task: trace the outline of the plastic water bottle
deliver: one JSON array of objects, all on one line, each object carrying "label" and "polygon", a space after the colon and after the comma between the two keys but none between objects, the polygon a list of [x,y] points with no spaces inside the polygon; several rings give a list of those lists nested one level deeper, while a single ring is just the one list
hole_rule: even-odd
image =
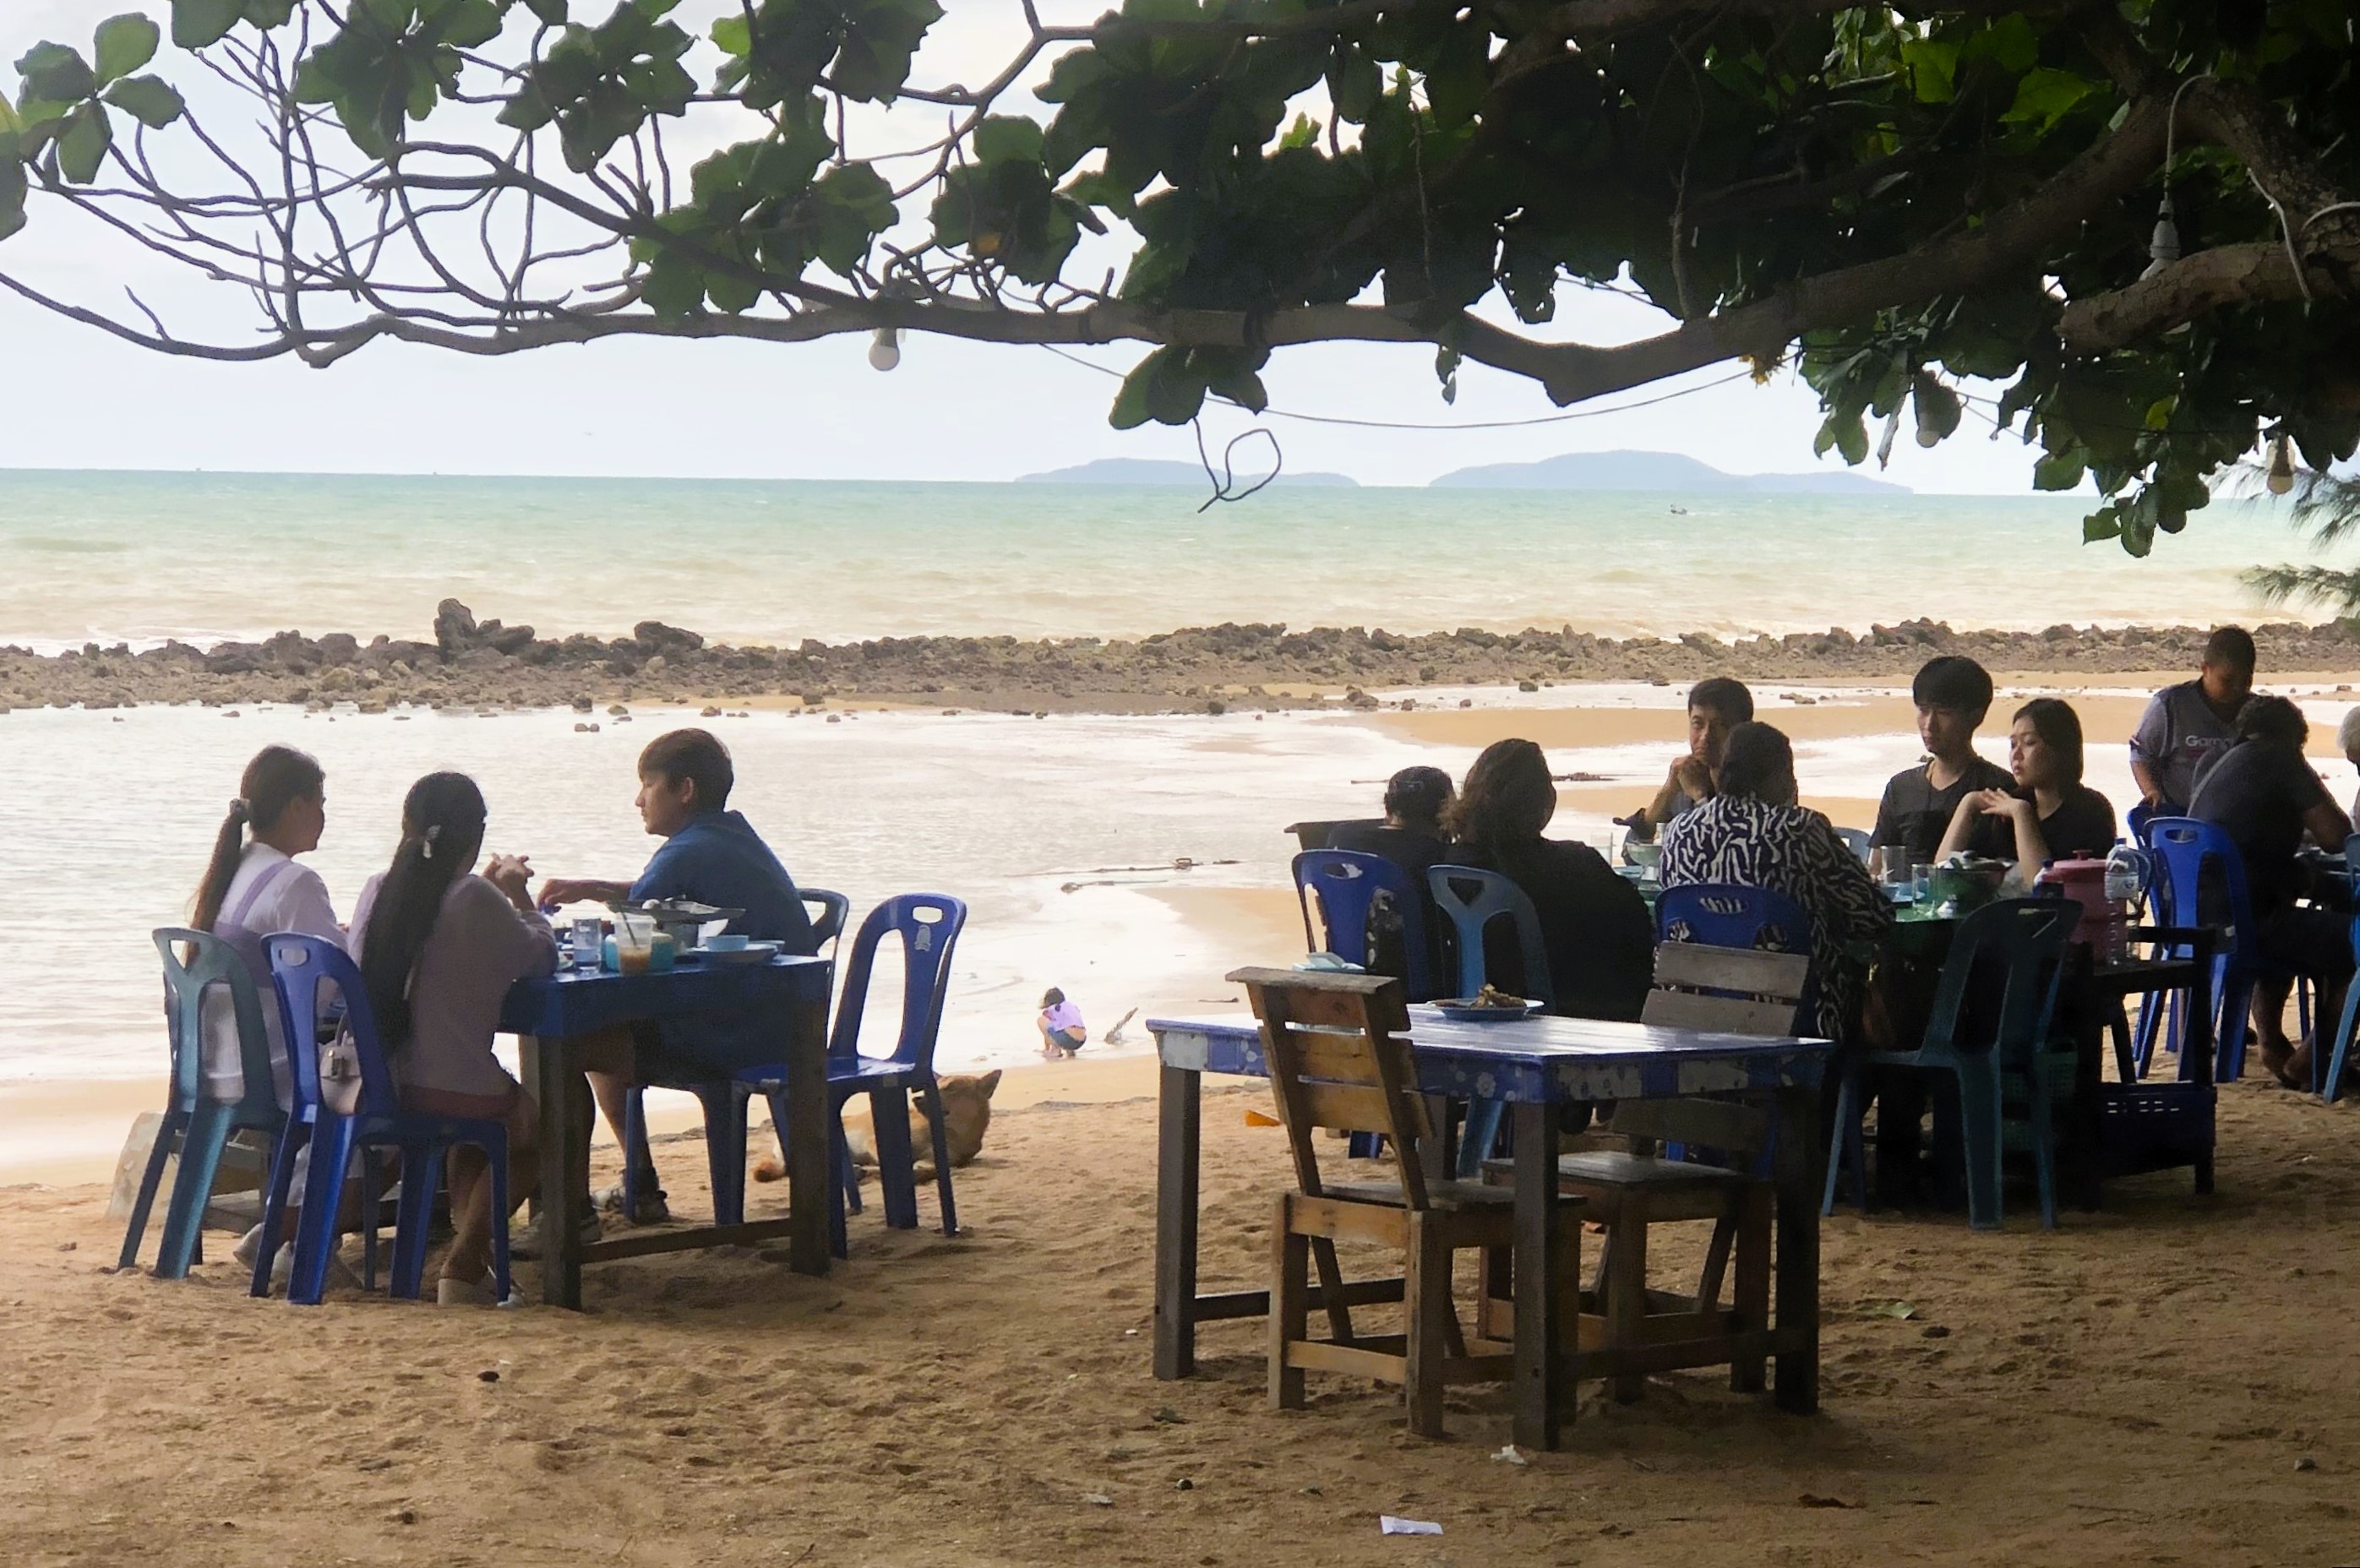
[{"label": "plastic water bottle", "polygon": [[2104,896],[2110,901],[2122,905],[2136,903],[2146,886],[2152,862],[2147,851],[2125,844],[2117,844],[2108,854],[2103,886]]}]

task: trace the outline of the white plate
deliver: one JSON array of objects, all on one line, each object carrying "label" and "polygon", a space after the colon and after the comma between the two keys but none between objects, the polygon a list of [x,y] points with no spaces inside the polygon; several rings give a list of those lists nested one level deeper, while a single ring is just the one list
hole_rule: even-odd
[{"label": "white plate", "polygon": [[690,950],[690,956],[705,964],[724,965],[767,964],[781,951],[781,944],[775,942],[752,942],[742,949],[717,950],[707,947],[699,947]]}]

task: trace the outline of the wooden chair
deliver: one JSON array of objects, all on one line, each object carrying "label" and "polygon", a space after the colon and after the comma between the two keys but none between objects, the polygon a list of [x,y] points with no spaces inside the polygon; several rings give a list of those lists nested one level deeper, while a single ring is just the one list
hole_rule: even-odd
[{"label": "wooden chair", "polygon": [[[1614,1107],[1611,1129],[1629,1149],[1592,1148],[1559,1156],[1560,1186],[1606,1232],[1595,1274],[1573,1319],[1590,1349],[1582,1363],[1612,1379],[1618,1400],[1637,1399],[1648,1371],[1729,1363],[1733,1390],[1758,1393],[1765,1384],[1775,1188],[1757,1170],[1772,1127],[1767,1109],[1728,1100],[1624,1101]],[[1657,950],[1655,981],[1642,1015],[1646,1024],[1729,1033],[1792,1034],[1809,976],[1808,956],[1667,942]],[[1647,1283],[1649,1227],[1656,1224],[1699,1221],[1714,1226],[1695,1286],[1677,1291],[1652,1289]],[[1478,1332],[1503,1336],[1513,1325],[1504,1266],[1489,1256]],[[1666,1157],[1656,1151],[1662,1142],[1710,1150],[1719,1165]],[[1502,1165],[1486,1171],[1494,1183],[1508,1180]],[[1720,1300],[1734,1262],[1730,1304]]]},{"label": "wooden chair", "polygon": [[[1409,1430],[1424,1437],[1443,1437],[1443,1390],[1448,1385],[1510,1379],[1513,1362],[1511,1345],[1468,1342],[1452,1302],[1452,1258],[1460,1250],[1484,1248],[1509,1256],[1514,1236],[1512,1193],[1500,1186],[1427,1179],[1426,1158],[1435,1147],[1427,1104],[1415,1084],[1403,984],[1384,976],[1248,968],[1227,976],[1246,987],[1256,1014],[1280,1117],[1289,1138],[1299,1190],[1281,1194],[1275,1214],[1269,1383],[1273,1409],[1302,1408],[1306,1370],[1342,1372],[1404,1387]],[[1336,1248],[1338,1240],[1369,1241],[1396,1248],[1404,1258],[1404,1333],[1372,1336],[1354,1332]],[[1320,1175],[1316,1134],[1320,1129],[1382,1133],[1396,1181],[1328,1184]],[[1330,1337],[1311,1339],[1309,1269],[1317,1261]],[[1580,1209],[1567,1203],[1563,1247],[1569,1282],[1577,1280]]]}]

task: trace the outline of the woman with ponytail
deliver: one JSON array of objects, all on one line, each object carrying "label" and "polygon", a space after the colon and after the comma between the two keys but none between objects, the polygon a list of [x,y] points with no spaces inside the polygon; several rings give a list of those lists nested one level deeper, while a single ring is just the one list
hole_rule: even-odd
[{"label": "woman with ponytail", "polygon": [[[318,761],[302,752],[274,744],[250,760],[217,834],[213,855],[191,905],[191,926],[221,937],[240,953],[261,992],[276,1094],[282,1106],[291,1105],[291,1075],[261,938],[273,932],[292,931],[342,943],[344,938],[322,878],[295,858],[318,847],[324,827],[324,774]],[[224,993],[206,997],[203,1064],[206,1095],[234,1102],[246,1092],[233,1007]]]},{"label": "woman with ponytail", "polygon": [[[477,785],[463,773],[441,772],[419,779],[405,800],[400,840],[388,870],[368,880],[361,894],[351,930],[373,1016],[406,1107],[427,1114],[504,1120],[508,1131],[512,1206],[537,1190],[537,1123],[534,1104],[494,1056],[492,1047],[503,1000],[516,980],[553,974],[558,960],[553,931],[527,892],[530,872],[524,857],[494,856],[475,875],[486,827],[486,805]],[[447,1181],[457,1233],[440,1273],[437,1299],[445,1304],[490,1303],[491,1185],[483,1154],[471,1147],[452,1149]]]}]

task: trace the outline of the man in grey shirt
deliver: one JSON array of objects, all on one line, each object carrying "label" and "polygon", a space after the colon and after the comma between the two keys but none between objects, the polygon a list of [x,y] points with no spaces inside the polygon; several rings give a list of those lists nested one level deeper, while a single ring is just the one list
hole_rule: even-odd
[{"label": "man in grey shirt", "polygon": [[2182,814],[2193,797],[2196,776],[2202,764],[2232,741],[2236,715],[2252,691],[2257,653],[2250,634],[2233,625],[2216,629],[2206,643],[2199,679],[2168,687],[2154,696],[2129,742],[2131,770],[2150,814]]}]

